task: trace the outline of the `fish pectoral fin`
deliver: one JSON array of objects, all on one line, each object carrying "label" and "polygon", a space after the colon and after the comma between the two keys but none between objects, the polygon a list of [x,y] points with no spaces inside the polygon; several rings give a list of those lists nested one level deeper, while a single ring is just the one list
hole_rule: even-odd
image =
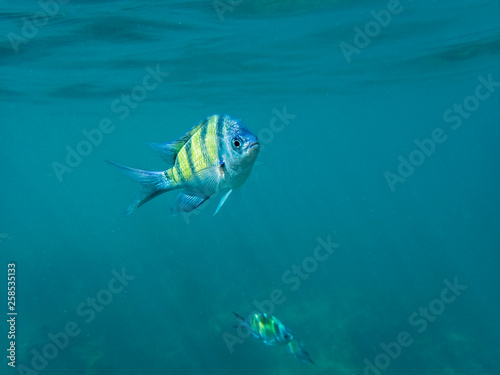
[{"label": "fish pectoral fin", "polygon": [[183,193],[179,193],[177,197],[176,204],[175,208],[172,210],[172,214],[175,215],[181,212],[189,212],[195,209],[205,202],[209,197],[197,195],[190,192],[185,192]]},{"label": "fish pectoral fin", "polygon": [[216,210],[213,215],[214,216],[216,215],[231,193],[232,191],[232,189],[231,189],[226,193],[225,193],[223,197],[221,199],[218,205]]},{"label": "fish pectoral fin", "polygon": [[175,209],[171,212],[175,215],[180,212],[189,212],[198,207],[219,190],[220,183],[224,177],[223,164],[206,168],[194,173],[194,180],[199,182],[195,186],[191,186],[184,192],[178,195]]},{"label": "fish pectoral fin", "polygon": [[219,186],[224,177],[223,164],[214,166],[203,169],[194,173],[194,177],[193,180],[197,182],[190,186],[182,193],[178,195],[175,209],[171,213],[175,215],[180,212],[189,212],[200,206],[203,203],[219,190]]},{"label": "fish pectoral fin", "polygon": [[197,184],[196,188],[190,186],[190,190],[193,190],[198,195],[210,196],[218,192],[220,184],[224,178],[224,173],[225,173],[223,164],[206,168],[205,168],[194,173],[194,179],[200,182]]}]

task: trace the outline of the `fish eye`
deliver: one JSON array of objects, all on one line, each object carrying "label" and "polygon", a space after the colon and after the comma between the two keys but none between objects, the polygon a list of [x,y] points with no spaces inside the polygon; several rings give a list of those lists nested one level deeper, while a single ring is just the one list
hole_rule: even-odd
[{"label": "fish eye", "polygon": [[234,148],[238,149],[238,147],[239,149],[242,143],[241,139],[238,137],[234,137],[232,141]]}]

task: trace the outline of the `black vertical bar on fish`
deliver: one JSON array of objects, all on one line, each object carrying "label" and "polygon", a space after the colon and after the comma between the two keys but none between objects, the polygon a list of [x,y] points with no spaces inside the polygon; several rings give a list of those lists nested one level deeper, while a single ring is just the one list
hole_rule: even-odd
[{"label": "black vertical bar on fish", "polygon": [[224,120],[225,122],[226,115],[221,115],[223,116],[219,116],[218,121],[216,126],[217,144],[217,151],[219,162],[220,165],[223,161],[224,162],[221,158],[221,152],[223,148],[224,125]]},{"label": "black vertical bar on fish", "polygon": [[186,179],[182,172],[181,168],[179,163],[176,163],[174,167],[177,173],[177,175],[179,179],[179,183],[182,183],[186,181]]},{"label": "black vertical bar on fish", "polygon": [[208,128],[208,119],[205,119],[203,125],[201,129],[200,139],[200,143],[201,153],[207,165],[208,164],[209,164],[210,159],[208,155],[208,152],[206,144],[206,139]]},{"label": "black vertical bar on fish", "polygon": [[203,184],[198,175],[192,157],[193,152],[192,151],[192,147],[193,145],[191,141],[188,141],[185,146],[186,148],[186,155],[190,171],[191,171],[193,182],[194,180],[194,185],[196,188],[196,193],[202,193],[198,195],[200,196],[207,197],[210,195],[202,191]]}]

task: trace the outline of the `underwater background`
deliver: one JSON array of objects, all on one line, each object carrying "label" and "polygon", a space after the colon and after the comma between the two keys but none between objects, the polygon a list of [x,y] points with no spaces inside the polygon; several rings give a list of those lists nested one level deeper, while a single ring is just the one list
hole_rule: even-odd
[{"label": "underwater background", "polygon": [[[0,90],[1,122],[0,267],[2,298],[7,308],[7,264],[16,263],[15,369],[2,359],[1,374],[187,374],[498,375],[500,371],[500,243],[500,149],[500,1],[430,1],[283,0],[153,1],[4,0],[0,2]],[[110,160],[146,170],[165,170],[167,165],[144,143],[174,141],[208,115],[225,112],[240,119],[260,138],[262,148],[249,179],[214,217],[217,200],[212,199],[192,214],[170,216],[176,193],[163,194],[127,217],[124,210],[141,187],[104,162]],[[243,315],[259,310],[277,316],[302,343],[316,364],[302,363],[280,347],[267,346],[255,339],[239,336],[233,311]],[[1,341],[4,355],[9,352],[9,323],[5,322]]]}]

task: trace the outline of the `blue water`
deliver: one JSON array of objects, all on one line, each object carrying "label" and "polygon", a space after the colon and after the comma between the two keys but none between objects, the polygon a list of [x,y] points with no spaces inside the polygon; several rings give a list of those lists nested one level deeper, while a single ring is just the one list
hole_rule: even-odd
[{"label": "blue water", "polygon": [[[16,263],[16,369],[3,357],[1,373],[34,374],[185,374],[498,375],[500,371],[499,183],[500,53],[500,3],[496,1],[267,1],[150,1],[5,1],[0,1],[1,190],[0,253],[1,283],[7,283],[7,263]],[[211,200],[191,215],[169,216],[175,192],[154,199],[128,217],[123,212],[140,187],[103,162],[109,160],[148,170],[165,170],[165,164],[144,142],[166,142],[178,138],[206,116],[224,112],[241,119],[260,138],[263,147],[250,177],[213,218],[217,200]],[[243,315],[259,309],[274,315],[293,331],[316,364],[301,363],[282,348],[267,346],[253,338],[239,338],[232,310]],[[2,352],[9,348],[8,323],[3,323]],[[8,300],[4,285],[1,299]]]}]

